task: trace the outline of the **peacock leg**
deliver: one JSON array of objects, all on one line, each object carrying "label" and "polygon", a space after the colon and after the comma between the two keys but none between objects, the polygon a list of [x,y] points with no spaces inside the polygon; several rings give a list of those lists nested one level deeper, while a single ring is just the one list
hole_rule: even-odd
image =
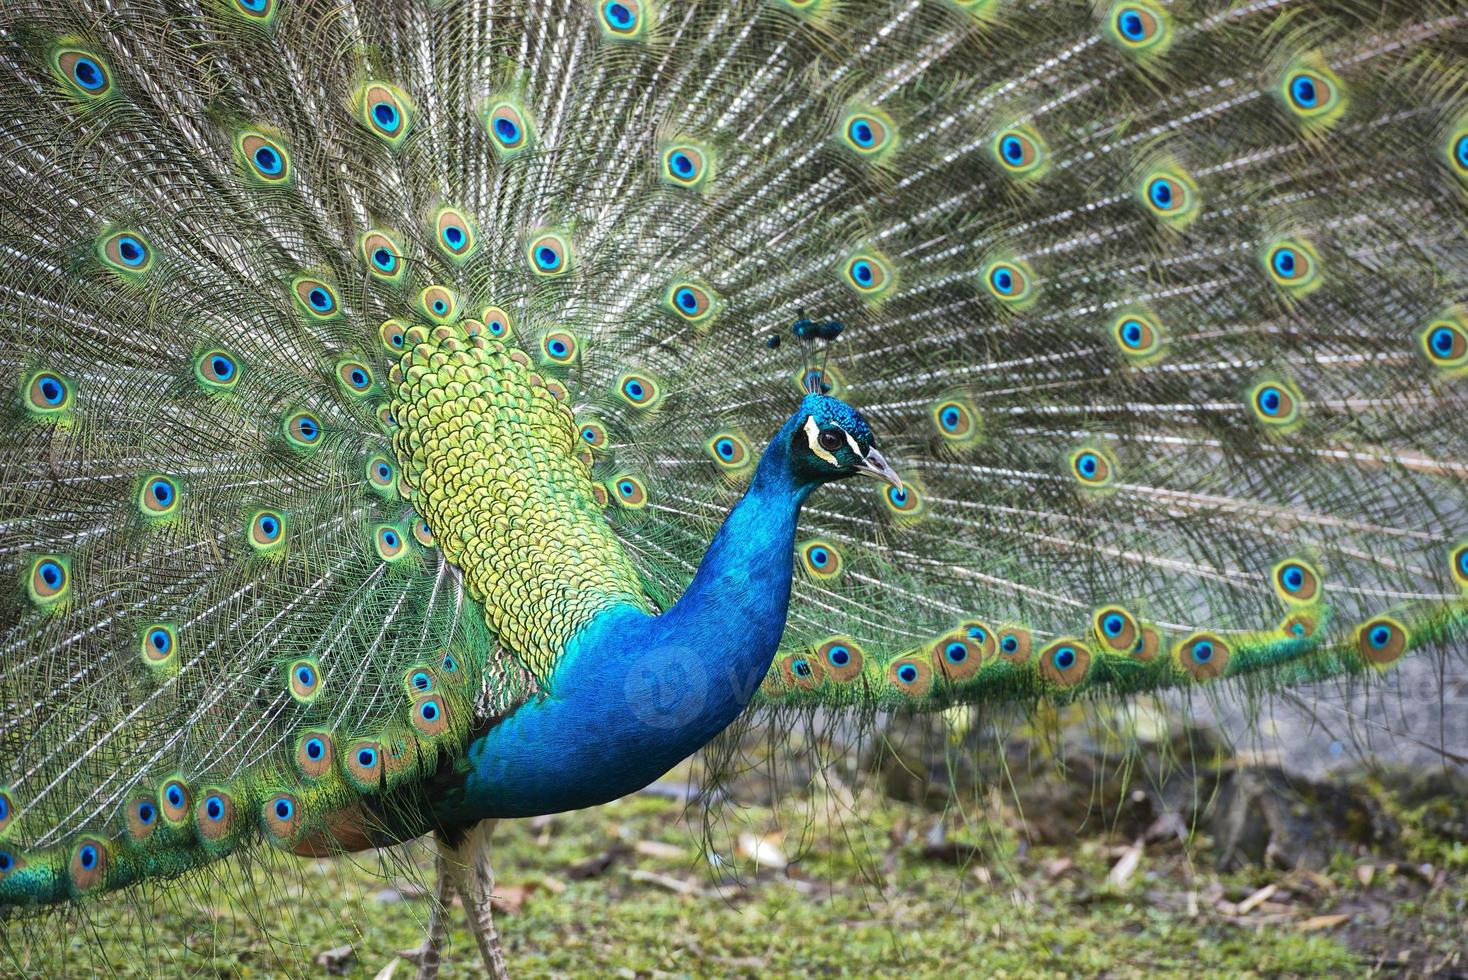
[{"label": "peacock leg", "polygon": [[493,923],[491,903],[494,881],[490,858],[490,837],[496,821],[487,819],[476,825],[459,849],[462,866],[462,894],[470,929],[477,942],[487,970],[495,980],[508,980],[509,976],[498,935]]},{"label": "peacock leg", "polygon": [[416,980],[437,980],[446,930],[446,914],[460,888],[456,880],[458,876],[458,860],[451,847],[439,836],[435,836],[435,883],[427,936],[419,954]]}]

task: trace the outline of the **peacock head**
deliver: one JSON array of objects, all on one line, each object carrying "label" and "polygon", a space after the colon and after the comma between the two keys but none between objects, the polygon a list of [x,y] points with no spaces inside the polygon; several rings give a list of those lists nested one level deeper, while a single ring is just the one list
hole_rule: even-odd
[{"label": "peacock head", "polygon": [[829,482],[860,474],[871,476],[901,489],[902,481],[875,446],[875,438],[868,424],[857,411],[837,398],[819,393],[806,394],[792,422],[789,451],[794,472],[803,480],[815,484]]}]

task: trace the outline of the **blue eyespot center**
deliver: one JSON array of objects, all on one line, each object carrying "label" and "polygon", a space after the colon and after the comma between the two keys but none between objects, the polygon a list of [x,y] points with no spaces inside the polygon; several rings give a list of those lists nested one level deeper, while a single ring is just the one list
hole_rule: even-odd
[{"label": "blue eyespot center", "polygon": [[1013,164],[1018,164],[1023,161],[1024,153],[1024,147],[1018,137],[1011,135],[1003,138],[1000,145],[1001,153],[1007,161]]},{"label": "blue eyespot center", "polygon": [[1261,390],[1258,397],[1258,403],[1261,409],[1268,415],[1275,415],[1280,411],[1282,403],[1282,396],[1278,388],[1268,387]]},{"label": "blue eyespot center", "polygon": [[277,175],[282,168],[281,158],[274,150],[267,146],[259,146],[254,153],[254,160],[258,169],[269,175]]},{"label": "blue eyespot center", "polygon": [[967,647],[962,643],[950,643],[945,650],[945,656],[951,662],[956,664],[964,662],[968,656]]},{"label": "blue eyespot center", "polygon": [[386,248],[379,248],[373,252],[374,263],[382,269],[390,269],[394,263],[392,254]]},{"label": "blue eyespot center", "polygon": [[52,588],[58,588],[64,579],[64,570],[57,562],[48,559],[42,562],[39,569],[39,574],[46,585]]},{"label": "blue eyespot center", "polygon": [[314,674],[309,666],[302,665],[297,670],[297,679],[300,684],[305,687],[309,687],[314,685]]},{"label": "blue eyespot center", "polygon": [[823,567],[829,563],[829,553],[823,548],[816,547],[810,550],[810,559],[813,565],[819,567]]},{"label": "blue eyespot center", "polygon": [[233,377],[235,370],[234,363],[228,358],[221,355],[217,355],[211,359],[211,368],[216,378],[221,381],[228,381]]},{"label": "blue eyespot center", "polygon": [[357,755],[357,760],[359,765],[364,768],[370,768],[374,766],[376,762],[376,755],[375,751],[369,748],[362,748]]},{"label": "blue eyespot center", "polygon": [[693,311],[697,309],[698,301],[696,294],[690,289],[685,288],[679,290],[676,297],[679,306],[689,311]]},{"label": "blue eyespot center", "polygon": [[313,308],[319,311],[326,311],[330,309],[332,305],[331,299],[329,295],[325,290],[318,287],[309,291],[308,296],[308,301]]},{"label": "blue eyespot center", "polygon": [[380,463],[376,467],[377,477],[384,482],[391,478],[391,467],[386,463]]},{"label": "blue eyespot center", "polygon": [[902,682],[910,684],[917,680],[918,674],[917,668],[911,664],[904,664],[899,669],[897,673],[898,677]]},{"label": "blue eyespot center", "polygon": [[852,274],[854,279],[863,285],[869,285],[872,281],[874,275],[870,264],[864,261],[861,261],[854,264],[852,268]]},{"label": "blue eyespot center", "polygon": [[1118,31],[1127,39],[1134,42],[1144,40],[1146,32],[1143,20],[1139,12],[1131,8],[1126,8],[1118,16],[1117,23]]},{"label": "blue eyespot center", "polygon": [[411,681],[414,687],[419,690],[428,690],[431,685],[431,679],[426,672],[419,671],[412,676]]},{"label": "blue eyespot center", "polygon": [[556,250],[548,246],[543,246],[536,251],[536,256],[538,264],[544,269],[553,269],[559,265],[560,259]]},{"label": "blue eyespot center", "polygon": [[519,128],[511,119],[500,117],[494,121],[495,134],[505,143],[513,143],[519,139]]},{"label": "blue eyespot center", "polygon": [[992,281],[995,287],[1002,293],[1007,294],[1013,291],[1014,285],[1014,279],[1012,273],[1005,269],[999,269],[994,272],[992,276]]},{"label": "blue eyespot center", "polygon": [[91,845],[86,845],[81,848],[79,854],[79,862],[84,870],[90,870],[96,866],[98,858],[97,852],[95,847]]},{"label": "blue eyespot center", "polygon": [[1435,329],[1430,338],[1430,345],[1434,352],[1444,357],[1451,354],[1455,344],[1455,335],[1451,328],[1445,326]]},{"label": "blue eyespot center", "polygon": [[222,818],[224,811],[224,806],[222,800],[216,796],[212,796],[206,801],[205,810],[208,818],[216,821]]},{"label": "blue eyespot center", "polygon": [[1460,169],[1468,170],[1468,135],[1458,137],[1455,146],[1455,156],[1457,164]]},{"label": "blue eyespot center", "polygon": [[75,81],[85,89],[92,91],[99,89],[105,82],[105,76],[97,63],[90,58],[83,56],[77,58],[73,65],[72,74]]},{"label": "blue eyespot center", "polygon": [[450,225],[445,227],[443,233],[445,241],[451,246],[457,248],[463,243],[465,236],[464,231],[456,226]]},{"label": "blue eyespot center", "polygon": [[828,652],[828,657],[832,664],[838,667],[846,666],[850,661],[850,653],[844,646],[835,646]]},{"label": "blue eyespot center", "polygon": [[1124,619],[1118,614],[1113,613],[1104,617],[1102,625],[1105,632],[1110,636],[1114,637],[1120,635],[1125,625]]},{"label": "blue eyespot center", "polygon": [[1075,664],[1077,659],[1075,650],[1071,647],[1065,646],[1056,651],[1053,657],[1053,661],[1056,668],[1063,671],[1067,670]]},{"label": "blue eyespot center", "polygon": [[171,647],[172,640],[168,631],[161,629],[153,629],[149,635],[149,641],[153,648],[160,654],[166,654]]},{"label": "blue eyespot center", "polygon": [[174,491],[172,486],[168,481],[159,479],[153,482],[150,486],[150,491],[156,502],[160,505],[165,507],[169,505],[173,499],[174,495]]},{"label": "blue eyespot center", "polygon": [[1019,647],[1018,639],[1011,635],[1006,635],[1001,642],[1001,649],[1006,653],[1013,653],[1017,651]]},{"label": "blue eyespot center", "polygon": [[306,742],[305,749],[307,756],[313,760],[318,760],[325,754],[325,748],[320,739],[312,738]]},{"label": "blue eyespot center", "polygon": [[131,236],[124,235],[119,238],[117,244],[117,251],[124,264],[135,267],[142,264],[146,257],[146,249],[139,240]]},{"label": "blue eyespot center", "polygon": [[293,806],[290,800],[282,798],[275,801],[274,810],[277,819],[284,821],[290,819],[293,813]]},{"label": "blue eyespot center", "polygon": [[604,9],[605,15],[610,24],[618,28],[627,29],[634,25],[635,19],[631,10],[623,4],[614,0],[605,5]]},{"label": "blue eyespot center", "polygon": [[1291,566],[1285,572],[1283,577],[1286,587],[1291,591],[1295,591],[1299,589],[1303,586],[1305,577],[1302,569],[1296,566]]},{"label": "blue eyespot center", "polygon": [[259,530],[268,538],[272,538],[279,532],[279,523],[275,518],[268,516],[262,516],[259,521]]},{"label": "blue eyespot center", "polygon": [[1368,638],[1372,646],[1377,649],[1381,649],[1385,647],[1392,638],[1392,629],[1388,626],[1384,624],[1375,626],[1370,632]]},{"label": "blue eyespot center", "polygon": [[956,429],[959,425],[961,418],[960,411],[955,407],[951,406],[944,409],[940,415],[940,421],[945,430],[952,431]]},{"label": "blue eyespot center", "polygon": [[1173,202],[1173,191],[1170,183],[1167,179],[1158,178],[1151,183],[1149,193],[1152,203],[1162,210],[1171,209]]},{"label": "blue eyespot center", "polygon": [[1274,253],[1273,264],[1275,271],[1283,277],[1289,277],[1294,275],[1298,264],[1293,250],[1286,248],[1280,248]]},{"label": "blue eyespot center", "polygon": [[876,138],[872,125],[866,120],[860,118],[853,121],[850,126],[850,134],[853,141],[860,147],[868,148],[875,144]]},{"label": "blue eyespot center", "polygon": [[436,703],[432,701],[425,701],[420,709],[421,717],[426,721],[432,722],[438,718],[440,712]]},{"label": "blue eyespot center", "polygon": [[644,396],[644,389],[641,383],[634,381],[629,381],[625,388],[626,393],[631,397],[638,400]]},{"label": "blue eyespot center", "polygon": [[182,806],[183,802],[183,794],[180,788],[176,785],[170,785],[167,790],[166,795],[167,800],[170,805],[176,808]]},{"label": "blue eyespot center", "polygon": [[61,403],[64,397],[65,388],[55,376],[43,375],[39,380],[39,388],[43,398],[49,405],[56,405]]},{"label": "blue eyespot center", "polygon": [[685,153],[681,152],[676,152],[670,158],[670,164],[673,170],[685,178],[692,176],[695,170],[695,165],[689,156]]},{"label": "blue eyespot center", "polygon": [[397,535],[393,530],[388,530],[383,533],[383,542],[386,547],[391,548],[397,547],[399,540]]},{"label": "blue eyespot center", "polygon": [[156,815],[155,809],[151,803],[145,801],[138,804],[136,812],[140,822],[145,825],[151,824],[154,820]]},{"label": "blue eyespot center", "polygon": [[1208,663],[1212,658],[1214,654],[1214,648],[1212,643],[1206,640],[1195,643],[1192,648],[1192,656],[1195,661],[1201,664]]},{"label": "blue eyespot center", "polygon": [[1317,88],[1312,79],[1304,75],[1298,75],[1291,79],[1290,88],[1291,99],[1302,108],[1312,108],[1316,105],[1318,98]]},{"label": "blue eyespot center", "polygon": [[10,871],[14,865],[14,859],[10,852],[6,851],[0,850],[0,874],[6,873]]},{"label": "blue eyespot center", "polygon": [[376,102],[372,110],[374,119],[383,128],[390,131],[397,128],[399,120],[398,110],[388,102]]}]

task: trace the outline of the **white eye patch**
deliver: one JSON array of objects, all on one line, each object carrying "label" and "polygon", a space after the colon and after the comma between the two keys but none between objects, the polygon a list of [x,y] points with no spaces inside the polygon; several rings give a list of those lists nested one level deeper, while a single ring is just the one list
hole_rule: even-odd
[{"label": "white eye patch", "polygon": [[834,466],[840,465],[834,455],[820,446],[819,441],[821,430],[813,417],[808,417],[804,427],[809,447],[816,456],[828,462]]}]

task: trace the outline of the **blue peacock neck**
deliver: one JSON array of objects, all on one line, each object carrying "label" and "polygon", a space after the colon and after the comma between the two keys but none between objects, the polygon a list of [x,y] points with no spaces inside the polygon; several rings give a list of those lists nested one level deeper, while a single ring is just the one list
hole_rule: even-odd
[{"label": "blue peacock neck", "polygon": [[817,484],[796,474],[789,452],[797,421],[790,420],[762,455],[748,490],[718,530],[684,596],[667,612],[653,617],[627,604],[603,611],[573,638],[540,697],[526,704],[470,745],[463,785],[431,804],[439,820],[457,822],[565,811],[603,803],[643,787],[709,742],[744,709],[768,670],[784,629],[791,587],[795,531],[801,506]]}]

